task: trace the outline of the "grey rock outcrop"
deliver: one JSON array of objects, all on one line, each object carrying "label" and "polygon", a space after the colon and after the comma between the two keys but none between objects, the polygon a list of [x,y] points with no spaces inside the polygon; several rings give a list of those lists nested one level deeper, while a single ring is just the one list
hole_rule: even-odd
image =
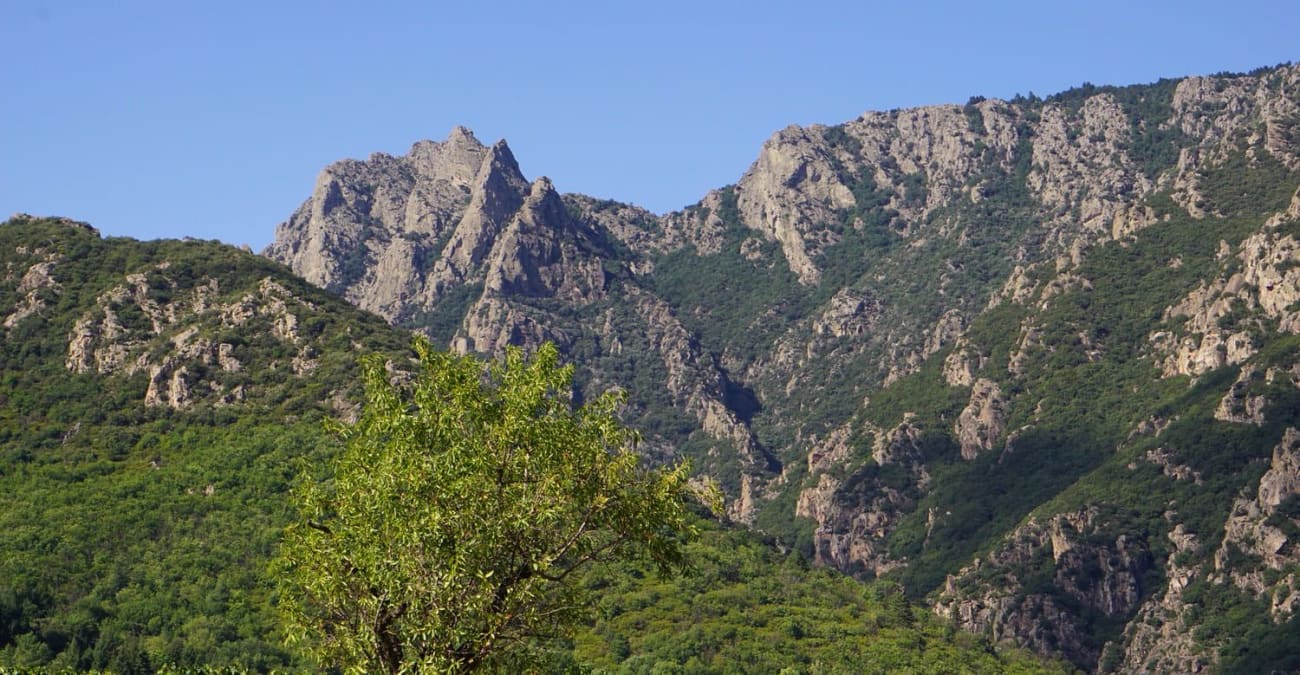
[{"label": "grey rock outcrop", "polygon": [[1130,673],[1153,672],[1182,673],[1197,673],[1209,671],[1218,659],[1217,651],[1198,644],[1193,635],[1193,626],[1188,620],[1191,615],[1190,608],[1184,598],[1184,591],[1201,576],[1197,568],[1179,562],[1194,553],[1200,543],[1196,535],[1186,530],[1182,524],[1178,524],[1167,534],[1172,546],[1171,555],[1167,558],[1164,571],[1167,584],[1163,593],[1144,603],[1134,619],[1128,623],[1125,633],[1125,646],[1120,671]]},{"label": "grey rock outcrop", "polygon": [[[747,469],[762,473],[779,468],[779,464],[759,443],[751,431],[724,403],[725,377],[718,365],[676,318],[667,304],[647,294],[634,294],[636,312],[643,321],[649,342],[655,353],[661,356],[668,375],[665,386],[677,406],[690,413],[697,419],[703,432],[718,440],[727,441],[735,448]],[[738,508],[732,514],[738,520],[746,522],[753,517],[752,501],[749,508]]]},{"label": "grey rock outcrop", "polygon": [[593,257],[581,255],[577,245],[584,242],[577,236],[565,237],[566,232],[558,227],[567,224],[563,203],[549,180],[543,177],[532,184],[528,195],[515,216],[498,236],[487,259],[485,278],[485,291],[505,296],[554,297],[574,304],[583,305],[602,298],[605,290],[605,276],[601,261]]},{"label": "grey rock outcrop", "polygon": [[[1253,596],[1266,599],[1270,618],[1275,622],[1287,621],[1300,609],[1300,594],[1296,590],[1295,568],[1300,562],[1283,523],[1292,528],[1300,524],[1292,515],[1280,512],[1280,507],[1300,493],[1300,431],[1289,427],[1273,450],[1271,460],[1254,493],[1235,500],[1224,526],[1222,539],[1211,560],[1199,563],[1200,539],[1181,523],[1176,523],[1167,536],[1173,546],[1165,565],[1166,589],[1147,600],[1125,630],[1122,672],[1211,672],[1218,663],[1224,636],[1197,635],[1191,617],[1195,615],[1197,604],[1184,596],[1193,583],[1230,584]],[[1169,511],[1165,518],[1175,520],[1176,514]]]},{"label": "grey rock outcrop", "polygon": [[[42,311],[46,306],[46,296],[57,296],[63,291],[62,285],[53,278],[52,273],[62,256],[56,253],[43,254],[43,259],[30,265],[22,274],[16,290],[20,298],[17,304],[8,311],[2,324],[4,328],[12,328],[26,318]],[[8,272],[9,276],[14,274],[13,270]]]},{"label": "grey rock outcrop", "polygon": [[993,449],[1002,438],[1005,430],[1005,412],[1006,400],[998,384],[988,379],[980,378],[971,385],[971,395],[969,403],[961,412],[955,424],[954,433],[961,447],[961,456],[968,461],[974,459],[982,453]]},{"label": "grey rock outcrop", "polygon": [[841,289],[831,298],[826,309],[813,321],[813,331],[818,335],[830,335],[838,338],[862,336],[870,330],[880,315],[882,309],[879,300],[867,294],[852,292],[848,289]]},{"label": "grey rock outcrop", "polygon": [[[794,513],[818,523],[813,538],[815,561],[854,573],[868,572],[875,577],[906,563],[893,557],[887,548],[887,537],[896,527],[902,516],[909,512],[923,492],[926,476],[918,454],[922,431],[906,421],[889,431],[875,430],[872,445],[872,460],[841,480],[824,471],[850,456],[850,440],[847,428],[837,429],[811,451],[807,461],[818,481],[800,493]],[[911,487],[894,484],[881,478],[880,467],[890,464],[899,465]]]},{"label": "grey rock outcrop", "polygon": [[973,385],[977,374],[987,362],[987,358],[965,343],[959,343],[955,349],[945,358],[943,369],[943,376],[946,383],[952,387],[968,387]]},{"label": "grey rock outcrop", "polygon": [[1107,540],[1100,512],[1092,507],[1039,520],[1033,518],[1005,538],[1003,545],[948,578],[933,606],[936,612],[972,632],[989,635],[992,639],[1026,646],[1044,655],[1062,656],[1085,668],[1094,668],[1101,649],[1087,637],[1086,618],[1075,607],[1081,606],[1110,617],[1124,618],[1136,611],[1143,597],[1141,581],[1152,560],[1146,544],[1125,534]]},{"label": "grey rock outcrop", "polygon": [[[1300,563],[1300,553],[1288,532],[1294,532],[1300,522],[1292,513],[1282,512],[1278,509],[1300,494],[1300,430],[1288,428],[1273,453],[1268,469],[1260,479],[1256,496],[1236,500],[1225,524],[1223,540],[1214,558],[1215,572],[1231,580],[1235,585],[1257,596],[1271,597],[1270,609],[1275,621],[1285,620],[1300,607],[1300,592],[1296,588],[1296,565]],[[1262,566],[1239,569],[1232,564],[1233,557],[1242,553],[1257,557]]]},{"label": "grey rock outcrop", "polygon": [[1153,332],[1149,338],[1153,350],[1162,357],[1161,366],[1165,375],[1199,375],[1226,365],[1239,364],[1251,357],[1257,349],[1253,337],[1260,329],[1250,321],[1232,321],[1236,313],[1258,313],[1277,321],[1279,331],[1300,333],[1300,281],[1300,245],[1292,236],[1265,229],[1244,240],[1235,259],[1240,262],[1240,270],[1200,286],[1164,312],[1166,322],[1176,317],[1184,320],[1181,339],[1174,331],[1164,330]]},{"label": "grey rock outcrop", "polygon": [[1258,426],[1264,423],[1264,410],[1268,402],[1266,397],[1262,395],[1251,395],[1250,390],[1251,381],[1259,374],[1254,368],[1244,368],[1238,378],[1221,400],[1215,411],[1215,418],[1221,421],[1252,424]]},{"label": "grey rock outcrop", "polygon": [[780,243],[790,267],[804,284],[816,284],[820,279],[820,271],[810,257],[805,237],[816,225],[836,218],[835,209],[850,208],[854,203],[853,193],[841,180],[818,136],[818,129],[806,130],[792,125],[764,144],[757,161],[737,186],[738,207],[745,222]]},{"label": "grey rock outcrop", "polygon": [[216,278],[204,278],[184,292],[170,275],[170,263],[162,262],[146,272],[125,275],[124,282],[99,295],[91,308],[76,319],[67,338],[66,370],[75,373],[104,375],[146,373],[148,385],[142,400],[146,407],[188,408],[201,399],[224,405],[245,399],[245,386],[235,381],[226,384],[227,375],[241,372],[244,368],[235,345],[208,337],[217,330],[255,327],[298,352],[289,365],[296,377],[307,375],[316,365],[313,346],[300,334],[298,313],[317,308],[312,302],[299,297],[269,276],[260,280],[255,291],[231,295],[223,294]]}]

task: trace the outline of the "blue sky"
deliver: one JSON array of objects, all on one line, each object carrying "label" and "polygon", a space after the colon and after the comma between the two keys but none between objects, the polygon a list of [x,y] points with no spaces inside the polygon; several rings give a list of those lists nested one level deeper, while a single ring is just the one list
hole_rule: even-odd
[{"label": "blue sky", "polygon": [[191,236],[264,247],[279,224],[309,195],[317,172],[331,161],[379,151],[402,155],[420,138],[442,139],[457,124],[467,125],[486,143],[506,137],[528,178],[549,175],[560,190],[629,201],[662,213],[694,202],[708,190],[738,180],[770,133],[789,124],[838,123],[868,111],[966,100],[973,95],[1004,98],[1031,91],[1043,96],[1081,83],[1130,84],[1177,76],[1243,70],[1300,59],[1300,2],[1175,2],[733,2],[349,2],[83,2],[72,0],[5,0],[0,6],[4,61],[0,68],[0,218],[17,211],[87,219],[106,234],[146,238]]}]

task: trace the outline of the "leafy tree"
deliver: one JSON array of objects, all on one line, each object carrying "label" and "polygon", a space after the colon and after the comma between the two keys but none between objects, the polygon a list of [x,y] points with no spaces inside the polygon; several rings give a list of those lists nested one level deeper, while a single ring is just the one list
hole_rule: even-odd
[{"label": "leafy tree", "polygon": [[277,561],[290,641],[302,640],[307,651],[321,662],[361,671],[429,670],[458,672],[535,664],[549,640],[563,634],[586,606],[576,572],[589,563],[644,556],[668,572],[682,563],[679,533],[694,534],[685,500],[687,466],[654,470],[639,467],[634,435],[615,419],[620,397],[610,393],[575,409],[570,400],[573,367],[559,365],[556,347],[546,344],[530,358],[515,348],[494,364],[434,350],[426,340],[415,340],[422,372],[412,385],[394,384],[382,360],[373,356],[365,365],[366,407],[357,422],[337,429],[346,443],[329,482],[303,481],[295,495],[302,517],[289,528]]}]

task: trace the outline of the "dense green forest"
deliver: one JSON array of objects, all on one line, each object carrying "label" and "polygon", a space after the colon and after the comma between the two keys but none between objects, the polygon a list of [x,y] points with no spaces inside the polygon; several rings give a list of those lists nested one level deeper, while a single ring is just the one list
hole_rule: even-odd
[{"label": "dense green forest", "polygon": [[[0,669],[31,671],[101,670],[130,673],[213,667],[255,671],[305,667],[300,653],[285,646],[268,562],[293,514],[287,495],[296,480],[321,480],[341,441],[324,429],[324,419],[347,413],[337,398],[359,399],[358,356],[380,352],[399,367],[410,359],[408,336],[295,279],[274,263],[211,242],[143,242],[101,238],[90,229],[66,221],[17,219],[0,226],[0,307],[39,306],[7,328],[0,350],[0,532]],[[576,635],[553,649],[554,668],[594,672],[853,672],[1051,671],[1055,666],[960,633],[907,602],[895,586],[871,586],[819,569],[735,526],[703,523],[704,539],[688,545],[688,570],[670,579],[632,563],[594,570],[581,582],[601,599]],[[84,317],[103,318],[108,312],[125,327],[117,338],[140,363],[188,368],[190,398],[178,406],[145,403],[153,369],[72,372],[68,363],[70,336]],[[242,364],[226,371],[206,351],[184,348],[205,335]],[[296,334],[255,323],[275,319],[281,302],[296,310]],[[297,372],[286,363],[306,350],[316,367]],[[44,285],[30,283],[28,269],[49,262]],[[291,291],[291,297],[266,292],[266,278]],[[240,401],[217,395],[242,386]],[[215,293],[194,295],[215,279]],[[247,329],[229,325],[247,314]]]},{"label": "dense green forest", "polygon": [[572,661],[602,673],[736,673],[755,672],[824,673],[991,673],[1070,672],[1069,668],[1023,652],[996,648],[985,638],[962,633],[927,610],[908,602],[899,586],[885,581],[866,585],[829,570],[810,568],[805,557],[777,552],[771,540],[763,540],[747,530],[714,526],[706,528],[700,541],[687,545],[688,572],[672,577],[659,577],[646,565],[624,564],[589,574],[582,582],[601,598],[593,609],[594,623],[573,637]]},{"label": "dense green forest", "polygon": [[[9,280],[0,285],[0,305],[13,308],[30,300],[19,286],[28,266],[52,261],[51,284],[35,290],[42,308],[9,327],[0,348],[0,532],[0,654],[0,663],[20,669],[46,664],[55,670],[99,668],[128,673],[162,665],[227,664],[260,671],[295,663],[280,643],[264,566],[290,513],[284,494],[301,470],[319,465],[333,450],[320,422],[330,413],[329,391],[354,392],[357,351],[404,352],[405,340],[386,325],[289,276],[280,266],[214,242],[107,240],[75,224],[49,220],[14,220],[0,226],[0,246]],[[227,373],[199,358],[188,366],[244,396],[232,405],[203,395],[185,409],[144,405],[151,371],[71,373],[66,364],[70,336],[79,317],[107,310],[118,316],[131,355],[164,362],[176,336],[192,330],[229,345],[241,368]],[[218,292],[209,302],[238,304],[271,277],[319,310],[299,317],[301,339],[310,343],[318,364],[311,379],[298,378],[285,364],[291,345],[273,337],[264,317],[254,317],[244,331],[224,321],[215,307],[196,312],[186,305],[195,290],[215,279]],[[142,303],[112,293],[130,274],[142,274]],[[168,306],[178,314],[173,325],[151,326],[146,309],[165,317]]]}]

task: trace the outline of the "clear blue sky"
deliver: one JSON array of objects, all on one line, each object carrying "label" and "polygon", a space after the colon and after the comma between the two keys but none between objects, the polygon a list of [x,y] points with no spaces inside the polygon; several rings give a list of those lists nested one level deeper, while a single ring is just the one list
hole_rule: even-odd
[{"label": "clear blue sky", "polygon": [[107,234],[144,238],[194,236],[262,248],[282,221],[309,195],[317,172],[331,161],[380,151],[402,155],[420,138],[442,139],[457,123],[471,127],[485,143],[506,137],[528,178],[549,175],[560,190],[631,201],[661,213],[694,202],[709,189],[734,182],[755,158],[764,139],[786,124],[838,123],[875,110],[1029,93],[1045,95],[1082,83],[1133,84],[1170,76],[1244,70],[1300,59],[1300,1],[892,2],[676,2],[315,2],[2,0],[0,12],[4,57],[0,70],[0,219],[18,211],[87,219]]}]

